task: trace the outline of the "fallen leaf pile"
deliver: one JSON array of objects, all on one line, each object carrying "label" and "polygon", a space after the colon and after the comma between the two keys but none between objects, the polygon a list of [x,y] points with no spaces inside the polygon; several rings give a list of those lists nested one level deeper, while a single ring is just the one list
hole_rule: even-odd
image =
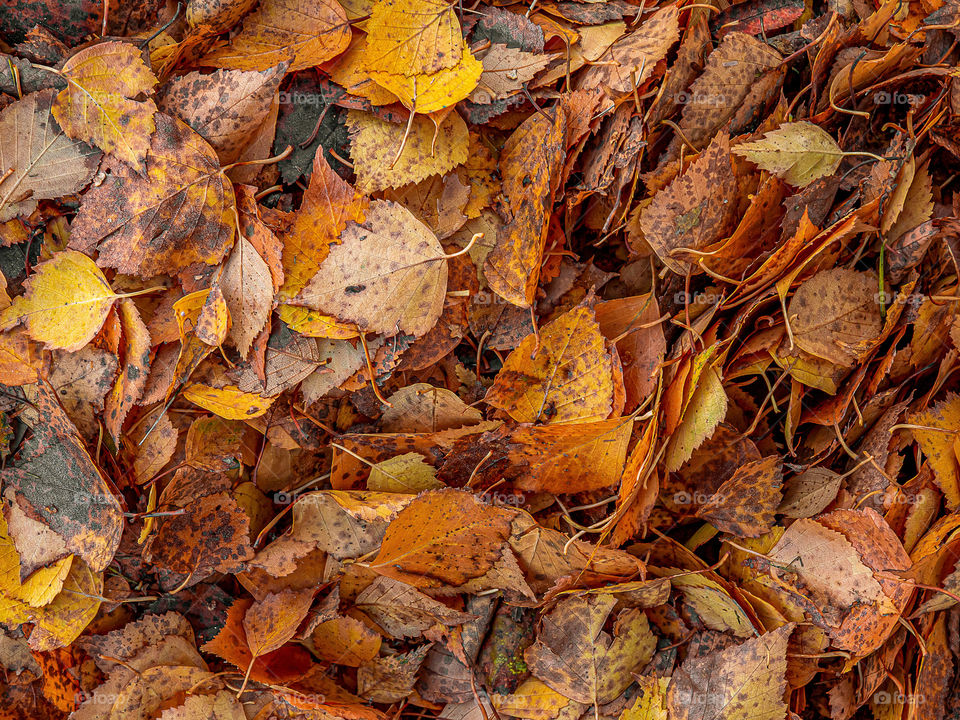
[{"label": "fallen leaf pile", "polygon": [[456,2],[445,0],[12,0],[0,15],[0,720],[800,720],[935,720],[960,717],[960,0],[833,0]]}]

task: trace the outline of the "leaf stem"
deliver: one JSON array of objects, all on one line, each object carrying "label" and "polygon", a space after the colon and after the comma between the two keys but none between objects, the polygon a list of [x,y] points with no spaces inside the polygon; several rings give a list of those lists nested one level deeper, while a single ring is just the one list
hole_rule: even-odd
[{"label": "leaf stem", "polygon": [[278,155],[260,160],[254,160],[240,161],[229,164],[220,169],[225,172],[236,167],[254,165],[266,165],[276,163],[284,159],[293,152],[293,147],[289,144],[284,151]]},{"label": "leaf stem", "polygon": [[156,286],[145,289],[143,289],[127,293],[116,294],[116,298],[121,299],[135,297],[152,293],[152,292],[163,291],[169,289],[165,286]]},{"label": "leaf stem", "polygon": [[466,247],[465,247],[459,251],[452,254],[442,256],[447,260],[455,258],[465,254],[470,250],[477,240],[484,238],[485,234],[482,232],[478,232],[473,235]]}]

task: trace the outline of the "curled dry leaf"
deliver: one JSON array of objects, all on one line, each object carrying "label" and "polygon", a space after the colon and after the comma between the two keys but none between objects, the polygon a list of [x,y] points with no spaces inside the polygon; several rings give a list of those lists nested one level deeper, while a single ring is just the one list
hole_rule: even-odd
[{"label": "curled dry leaf", "polygon": [[483,266],[484,275],[493,292],[509,302],[526,308],[532,304],[538,282],[544,243],[549,226],[548,222],[565,152],[565,114],[556,108],[552,117],[537,114],[527,119],[508,139],[500,155],[499,168],[503,183],[502,190],[507,222],[497,236],[497,245],[487,256]]}]

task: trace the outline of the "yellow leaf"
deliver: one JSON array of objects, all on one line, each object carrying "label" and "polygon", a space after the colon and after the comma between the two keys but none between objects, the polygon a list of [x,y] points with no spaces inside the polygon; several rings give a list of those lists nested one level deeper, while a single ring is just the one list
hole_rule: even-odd
[{"label": "yellow leaf", "polygon": [[728,399],[718,372],[713,367],[706,367],[701,374],[697,385],[691,393],[680,423],[675,432],[669,439],[664,459],[667,470],[673,472],[689,459],[697,447],[710,436],[726,414]]},{"label": "yellow leaf", "polygon": [[330,316],[302,306],[283,304],[278,307],[277,312],[279,318],[291,329],[305,336],[341,340],[351,339],[360,336],[355,324],[349,323],[343,323]]},{"label": "yellow leaf", "polygon": [[375,4],[366,28],[368,34],[365,61],[367,68],[398,72],[409,76],[433,73],[456,66],[460,61],[464,47],[462,31],[453,5],[443,0],[381,0]]},{"label": "yellow leaf", "polygon": [[52,107],[52,114],[69,137],[94,144],[140,171],[144,169],[151,136],[155,128],[154,117],[157,107],[152,99],[141,102],[132,99],[142,93],[150,93],[158,81],[143,60],[138,46],[129,43],[107,42],[85,48],[67,60],[61,71],[68,84],[58,95]]},{"label": "yellow leaf", "polygon": [[243,392],[236,388],[230,386],[219,389],[195,383],[186,387],[183,392],[184,398],[205,409],[223,418],[230,420],[243,420],[255,418],[263,415],[269,408],[276,398],[265,398],[257,394]]},{"label": "yellow leaf", "polygon": [[943,492],[949,508],[956,509],[960,503],[960,473],[958,473],[958,460],[954,450],[956,436],[955,432],[960,426],[960,395],[948,393],[947,397],[937,404],[918,412],[907,415],[906,423],[930,430],[913,428],[909,431],[916,439],[932,470],[937,484]]},{"label": "yellow leaf", "polygon": [[415,493],[444,487],[443,483],[436,479],[436,470],[425,462],[423,456],[417,453],[406,453],[372,465],[367,482],[367,488],[372,491],[383,492]]},{"label": "yellow leaf", "polygon": [[296,296],[312,278],[328,255],[330,246],[337,242],[348,221],[362,222],[369,201],[359,193],[331,169],[325,158],[323,149],[319,148],[314,158],[312,173],[308,187],[304,193],[301,206],[290,228],[282,237],[283,244],[282,257],[284,281],[279,293],[282,299],[289,300]]},{"label": "yellow leaf", "polygon": [[833,174],[845,155],[833,138],[818,125],[806,121],[782,124],[778,129],[766,133],[761,140],[733,146],[732,151],[757,165],[762,169],[776,174],[795,187],[804,187],[824,176]]},{"label": "yellow leaf", "polygon": [[117,296],[96,264],[87,256],[79,252],[67,250],[58,253],[50,260],[36,266],[36,272],[25,281],[26,292],[0,314],[0,322],[6,330],[22,321],[30,338],[45,343],[48,349],[62,349],[74,352],[85,346],[99,331]]},{"label": "yellow leaf", "polygon": [[533,720],[554,720],[558,718],[579,717],[586,706],[573,700],[552,689],[540,680],[531,676],[519,685],[514,693],[505,696],[495,694],[492,698],[494,705],[500,713],[508,716]]},{"label": "yellow leaf", "polygon": [[103,591],[103,573],[95,572],[78,556],[74,559],[62,589],[52,602],[41,608],[32,609],[31,620],[36,625],[28,640],[32,650],[45,651],[68,645],[77,638],[95,617],[99,608]]},{"label": "yellow leaf", "polygon": [[71,554],[46,567],[41,568],[32,573],[23,583],[20,587],[9,593],[10,597],[24,602],[33,607],[41,607],[50,603],[61,590],[72,566],[74,555]]},{"label": "yellow leaf", "polygon": [[396,96],[376,83],[372,78],[365,65],[365,57],[367,42],[367,36],[357,36],[351,43],[347,50],[337,58],[334,65],[330,68],[329,73],[331,80],[342,87],[350,94],[368,99],[373,106],[388,105],[399,100]]},{"label": "yellow leaf", "polygon": [[581,305],[544,326],[539,335],[528,335],[507,358],[484,400],[492,406],[504,410],[516,421],[527,423],[541,422],[554,423],[599,421],[608,418],[615,409],[614,360],[599,329],[592,308]]},{"label": "yellow leaf", "polygon": [[483,64],[475,58],[469,50],[465,49],[463,60],[456,66],[429,74],[415,75],[411,76],[379,71],[370,73],[370,77],[379,85],[397,97],[411,111],[423,114],[435,112],[452,106],[470,95],[476,87],[483,71]]},{"label": "yellow leaf", "polygon": [[623,711],[619,720],[667,720],[666,693],[670,678],[659,678],[648,675],[642,675],[635,678],[640,688],[639,692],[635,695],[636,699],[632,706]]},{"label": "yellow leaf", "polygon": [[[468,160],[469,133],[465,122],[456,112],[452,112],[437,126],[428,118],[417,115],[413,120],[409,135],[404,143],[405,127],[382,120],[368,113],[352,110],[347,113],[347,124],[351,132],[351,154],[357,175],[357,186],[360,191],[369,193],[417,182],[435,174],[443,174]],[[403,149],[395,165],[391,163],[402,145]]]},{"label": "yellow leaf", "polygon": [[207,55],[201,60],[201,64],[215,67],[262,71],[267,70],[282,62],[292,60],[287,72],[291,73],[318,65],[339,55],[349,45],[351,34],[346,14],[337,0],[263,0],[256,11],[245,18],[241,30],[226,46]]}]

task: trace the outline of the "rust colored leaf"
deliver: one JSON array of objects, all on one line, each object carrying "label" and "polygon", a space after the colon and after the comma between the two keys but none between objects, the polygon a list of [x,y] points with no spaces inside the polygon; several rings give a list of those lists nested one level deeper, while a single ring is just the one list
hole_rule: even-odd
[{"label": "rust colored leaf", "polygon": [[72,228],[71,247],[82,250],[97,248],[99,254],[98,265],[146,277],[160,273],[174,274],[191,265],[219,263],[233,243],[234,194],[232,186],[222,175],[217,156],[208,143],[181,121],[157,113],[157,129],[147,154],[145,177],[121,164],[116,164],[107,180],[87,194]]},{"label": "rust colored leaf", "polygon": [[457,585],[483,574],[492,567],[509,532],[511,512],[484,505],[471,494],[459,490],[446,489],[428,492],[410,503],[387,528],[378,554],[370,567],[384,576],[420,587],[438,587],[446,584]]}]

